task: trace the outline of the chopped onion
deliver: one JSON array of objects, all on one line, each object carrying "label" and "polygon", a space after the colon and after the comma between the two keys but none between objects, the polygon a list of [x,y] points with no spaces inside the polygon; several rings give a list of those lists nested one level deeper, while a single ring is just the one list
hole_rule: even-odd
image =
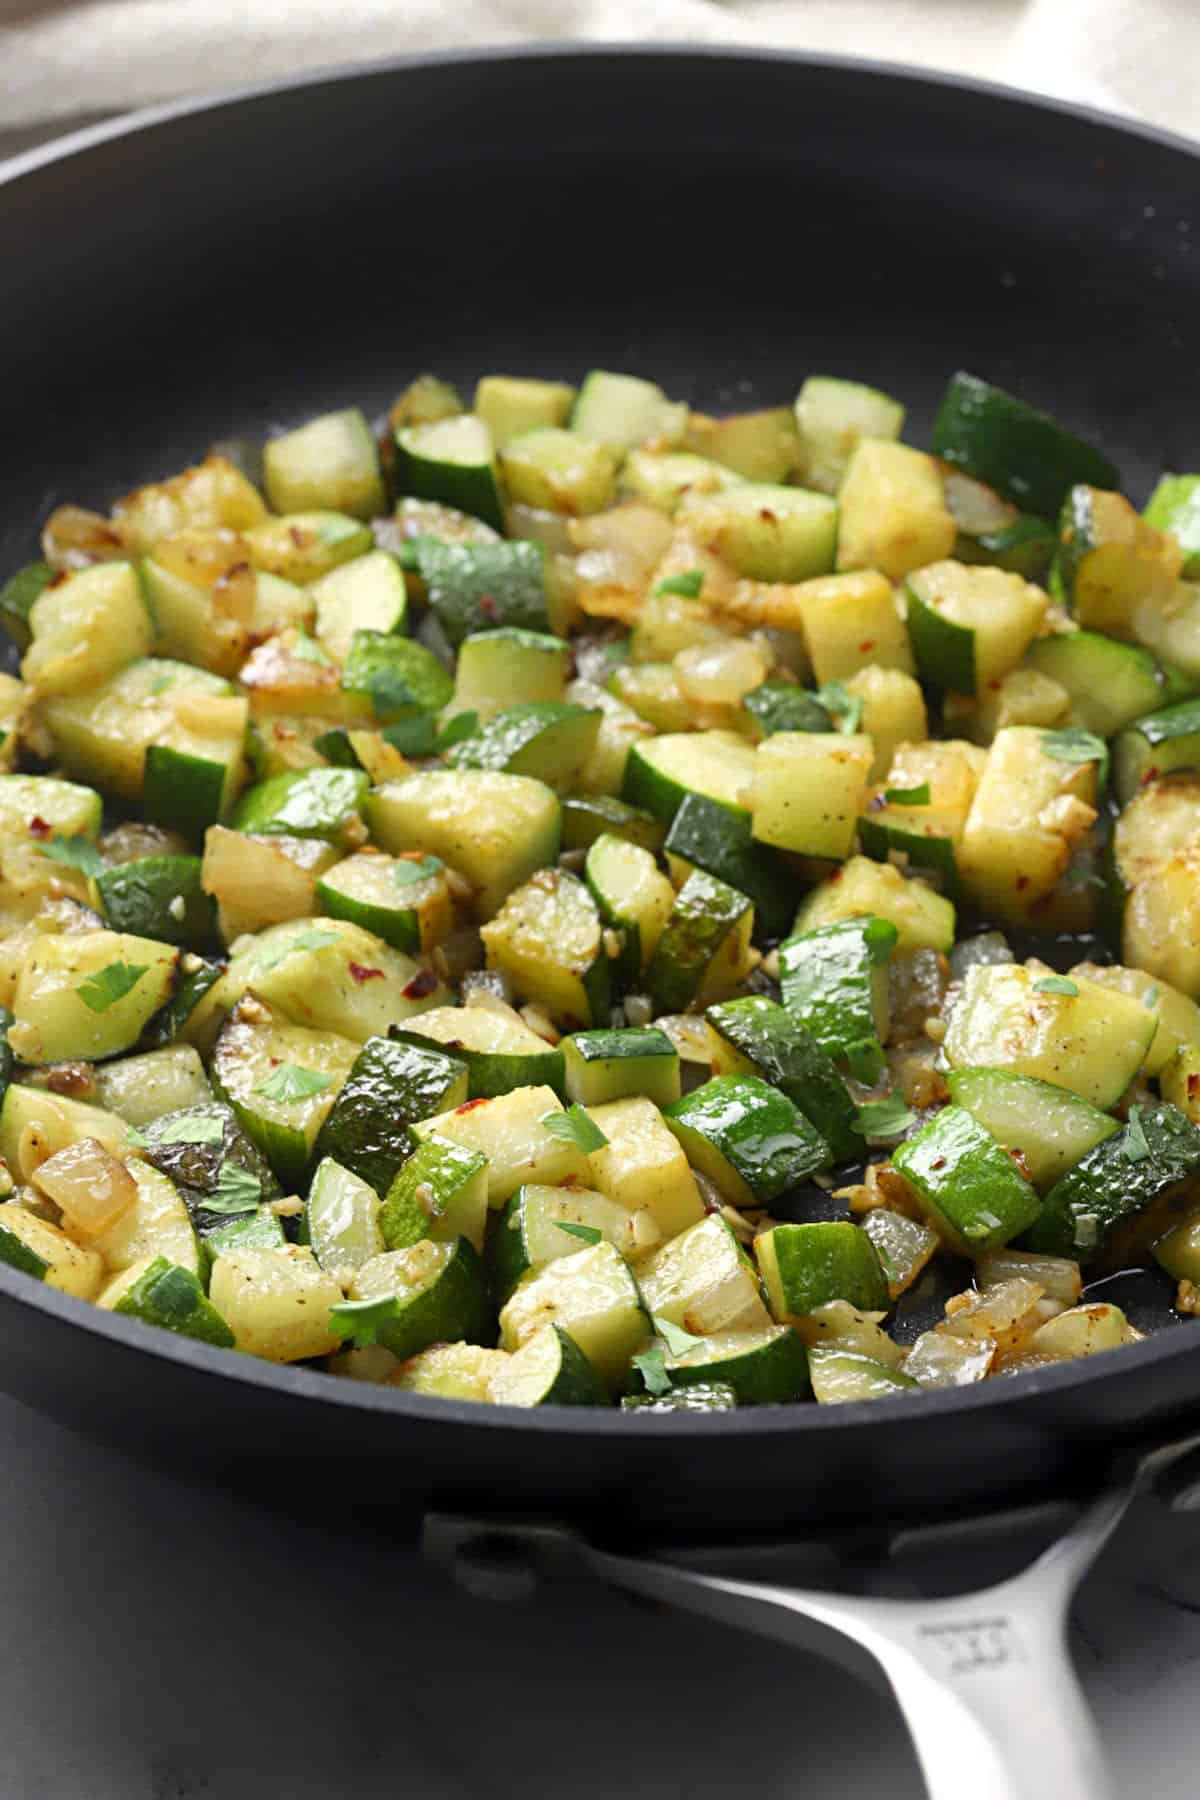
[{"label": "chopped onion", "polygon": [[137,1199],[137,1186],[125,1165],[114,1157],[95,1139],[84,1137],[41,1162],[33,1174],[34,1185],[58,1205],[63,1212],[66,1227],[73,1235],[92,1236],[101,1234],[133,1207]]}]

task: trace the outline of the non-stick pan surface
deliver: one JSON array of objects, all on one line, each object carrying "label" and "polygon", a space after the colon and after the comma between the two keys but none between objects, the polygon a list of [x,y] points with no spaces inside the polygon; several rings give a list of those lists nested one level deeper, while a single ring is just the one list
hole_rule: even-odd
[{"label": "non-stick pan surface", "polygon": [[[871,67],[774,55],[608,49],[452,58],[366,70],[159,113],[27,158],[0,181],[0,339],[5,347],[0,570],[33,552],[39,519],[62,498],[103,506],[127,487],[185,465],[213,439],[293,420],[354,398],[375,409],[423,367],[465,381],[492,369],[576,378],[593,364],[643,372],[709,410],[786,400],[810,370],[856,375],[904,397],[919,442],[948,372],[961,365],[1024,393],[1107,445],[1136,497],[1163,467],[1195,467],[1200,406],[1200,158],[1184,144],[1000,91]],[[607,1533],[707,1537],[968,1506],[1091,1479],[1115,1445],[1200,1417],[1200,1337],[1181,1323],[1109,1359],[872,1407],[762,1409],[719,1419],[644,1418],[550,1409],[540,1415],[425,1401],[197,1347],[85,1306],[0,1269],[0,1386],[88,1432],[283,1496],[326,1495],[340,1507],[374,1501],[402,1522],[428,1504],[567,1512]]]}]

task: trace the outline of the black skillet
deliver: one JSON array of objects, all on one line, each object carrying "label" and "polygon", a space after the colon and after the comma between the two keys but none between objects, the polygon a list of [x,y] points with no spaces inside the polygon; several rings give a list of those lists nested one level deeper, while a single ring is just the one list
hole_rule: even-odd
[{"label": "black skillet", "polygon": [[[190,461],[210,442],[358,399],[375,409],[422,367],[468,382],[489,368],[575,378],[593,364],[644,372],[709,411],[788,399],[809,370],[851,374],[903,396],[919,443],[948,372],[962,365],[1044,404],[1113,453],[1135,498],[1163,467],[1195,468],[1200,397],[1200,157],[1179,140],[998,90],[857,63],[686,50],[598,49],[454,57],[369,69],[160,111],[35,152],[0,171],[0,332],[5,347],[0,572],[34,552],[38,521],[63,498],[96,505]],[[1200,1427],[1200,1340],[1153,1295],[1135,1317],[1162,1328],[1144,1344],[1098,1360],[876,1406],[770,1408],[718,1419],[498,1410],[425,1400],[208,1350],[103,1313],[0,1269],[0,1386],[88,1433],[272,1495],[371,1494],[406,1529],[430,1512],[563,1518],[613,1545],[725,1543],[961,1517],[1104,1488],[1118,1452]],[[1099,1795],[1103,1777],[1065,1745],[1074,1702],[1013,1691],[981,1740],[959,1714],[1054,1648],[1007,1604],[978,1616],[923,1624],[888,1672],[909,1707],[939,1674],[961,1690],[915,1730],[931,1782],[948,1745],[977,1772],[973,1795]],[[1005,1775],[995,1747],[1019,1714],[1062,1753]],[[606,1572],[644,1585],[683,1580],[610,1556]],[[1038,1591],[1064,1600],[1068,1585],[1040,1571]],[[686,1604],[733,1604],[692,1584]]]}]

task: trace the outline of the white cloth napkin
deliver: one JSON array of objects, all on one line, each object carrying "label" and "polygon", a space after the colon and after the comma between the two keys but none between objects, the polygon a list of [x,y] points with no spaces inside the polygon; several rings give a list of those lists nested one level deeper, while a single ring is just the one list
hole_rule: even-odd
[{"label": "white cloth napkin", "polygon": [[1184,132],[1200,134],[1200,0],[455,0],[308,0],[0,0],[0,150],[13,149],[81,122],[174,97],[308,69],[443,47],[543,39],[722,42],[846,53],[973,74],[1130,114]]}]

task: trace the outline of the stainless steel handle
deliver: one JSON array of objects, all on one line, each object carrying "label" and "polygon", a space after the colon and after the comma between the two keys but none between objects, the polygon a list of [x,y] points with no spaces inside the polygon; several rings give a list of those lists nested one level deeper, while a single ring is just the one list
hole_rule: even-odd
[{"label": "stainless steel handle", "polygon": [[712,1553],[667,1560],[608,1553],[569,1527],[447,1515],[427,1515],[424,1547],[470,1591],[496,1600],[522,1597],[553,1565],[583,1566],[612,1584],[829,1657],[867,1679],[884,1679],[902,1710],[933,1800],[1053,1800],[1117,1800],[1096,1729],[1066,1650],[1069,1603],[1080,1580],[1144,1484],[1175,1509],[1200,1511],[1200,1436],[1160,1445],[1113,1477],[1109,1486],[1044,1553],[1011,1580],[946,1599],[893,1599],[850,1595],[711,1572]]},{"label": "stainless steel handle", "polygon": [[813,1649],[813,1625],[848,1639],[861,1655],[839,1658],[861,1672],[865,1655],[882,1669],[907,1721],[932,1800],[959,1800],[965,1787],[980,1800],[1116,1800],[1098,1736],[1068,1656],[1064,1635],[1070,1598],[1081,1577],[1123,1514],[1135,1488],[1133,1480],[1090,1506],[1075,1527],[1017,1577],[981,1591],[946,1600],[895,1600],[845,1596],[697,1572],[681,1565],[589,1553],[590,1566],[618,1585]]}]

